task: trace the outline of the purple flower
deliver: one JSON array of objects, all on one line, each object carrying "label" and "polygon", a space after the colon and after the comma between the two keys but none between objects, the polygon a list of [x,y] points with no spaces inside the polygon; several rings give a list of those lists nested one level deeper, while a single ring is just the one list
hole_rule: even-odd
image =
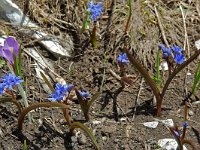
[{"label": "purple flower", "polygon": [[162,44],[159,45],[159,46],[162,51],[165,58],[172,54],[171,49],[166,47]]},{"label": "purple flower", "polygon": [[96,21],[99,16],[101,15],[103,7],[102,8],[102,4],[103,3],[99,2],[95,5],[93,0],[88,4],[88,7],[87,12],[88,10],[91,14],[91,20]]},{"label": "purple flower", "polygon": [[184,54],[175,54],[174,57],[174,61],[175,59],[176,63],[180,64],[184,62],[185,61]]},{"label": "purple flower", "polygon": [[89,92],[86,92],[78,90],[79,94],[84,98],[86,98],[90,97],[90,96]]},{"label": "purple flower", "polygon": [[13,64],[14,62],[13,55],[17,56],[19,53],[19,44],[15,39],[14,37],[9,37],[7,38],[6,38],[4,42],[4,46],[0,46],[0,56],[4,58],[9,61],[9,63]]},{"label": "purple flower", "polygon": [[178,137],[180,137],[180,135],[179,131],[174,131],[175,135]]},{"label": "purple flower", "polygon": [[180,54],[181,53],[183,49],[180,47],[178,46],[174,46],[170,48],[176,53]]},{"label": "purple flower", "polygon": [[187,128],[188,124],[188,122],[186,120],[183,124],[183,128]]},{"label": "purple flower", "polygon": [[51,94],[49,100],[55,101],[59,100],[58,101],[64,100],[63,99],[67,94],[67,92],[69,92],[73,89],[74,85],[72,84],[66,85],[62,85],[58,83],[56,84],[55,93]]},{"label": "purple flower", "polygon": [[118,58],[117,59],[118,63],[128,64],[129,62],[128,58],[126,54],[127,53],[122,53],[124,54],[119,55],[121,54],[118,54]]},{"label": "purple flower", "polygon": [[74,85],[73,84],[69,84],[66,88],[66,89],[69,93],[74,87]]}]

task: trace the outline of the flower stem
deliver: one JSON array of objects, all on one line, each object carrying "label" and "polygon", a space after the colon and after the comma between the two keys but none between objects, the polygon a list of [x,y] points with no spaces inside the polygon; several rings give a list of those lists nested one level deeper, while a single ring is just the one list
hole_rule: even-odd
[{"label": "flower stem", "polygon": [[94,25],[93,30],[91,36],[91,42],[93,47],[96,48],[97,48],[97,44],[96,33],[96,22],[94,22]]}]

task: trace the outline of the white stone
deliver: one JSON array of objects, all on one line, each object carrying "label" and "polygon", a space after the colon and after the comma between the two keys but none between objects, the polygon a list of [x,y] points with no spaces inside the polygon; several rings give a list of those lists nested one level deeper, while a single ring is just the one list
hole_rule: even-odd
[{"label": "white stone", "polygon": [[143,125],[150,128],[156,128],[158,124],[158,121],[154,121],[152,122],[144,122]]},{"label": "white stone", "polygon": [[168,65],[166,61],[164,63],[163,61],[159,67],[159,70],[162,70],[167,71],[168,69]]},{"label": "white stone", "polygon": [[[175,139],[165,138],[166,139],[162,139],[158,140],[158,144],[161,148],[163,150],[176,150],[178,146],[178,145]],[[187,150],[188,149],[184,146],[183,145],[183,150]]]},{"label": "white stone", "polygon": [[200,50],[200,39],[196,41],[195,40],[195,45],[198,50]]}]

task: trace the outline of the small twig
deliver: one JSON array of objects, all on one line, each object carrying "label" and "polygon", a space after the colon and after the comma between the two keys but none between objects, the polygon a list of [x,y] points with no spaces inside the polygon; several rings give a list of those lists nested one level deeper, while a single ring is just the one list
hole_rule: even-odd
[{"label": "small twig", "polygon": [[139,99],[142,88],[144,80],[144,78],[142,78],[140,83],[140,87],[136,98],[135,105],[133,113],[132,121],[134,121],[137,109],[137,105],[139,104]]},{"label": "small twig", "polygon": [[[189,59],[190,56],[190,49],[188,37],[187,32],[186,22],[185,19],[186,21],[186,16],[183,11],[183,9],[181,5],[182,4],[179,5],[182,15],[183,21],[184,33],[185,31],[184,37],[185,35],[184,44],[184,50],[186,50],[186,45],[187,47],[187,53]],[[187,95],[188,91],[187,86],[189,69],[189,65],[188,63],[187,70],[187,71],[184,82],[185,86],[185,95]]]},{"label": "small twig", "polygon": [[112,76],[116,78],[117,80],[121,81],[121,77],[115,73],[112,69],[109,69],[110,72]]},{"label": "small twig", "polygon": [[166,46],[167,44],[168,49],[170,47],[165,35],[165,33],[160,19],[158,12],[156,8],[156,6],[154,7],[156,15],[158,22],[159,27],[161,31],[162,36],[165,43]]}]

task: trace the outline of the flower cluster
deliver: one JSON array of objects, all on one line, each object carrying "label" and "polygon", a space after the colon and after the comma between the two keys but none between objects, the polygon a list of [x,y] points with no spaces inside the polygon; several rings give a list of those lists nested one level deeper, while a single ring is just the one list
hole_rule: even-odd
[{"label": "flower cluster", "polygon": [[103,7],[102,8],[102,4],[103,3],[99,2],[95,5],[93,0],[88,4],[88,7],[87,12],[88,10],[91,14],[91,20],[96,21],[99,16],[101,15]]},{"label": "flower cluster", "polygon": [[9,61],[10,64],[14,64],[14,60],[13,58],[14,54],[16,56],[18,56],[19,52],[19,44],[15,39],[14,37],[10,37],[9,35],[9,37],[5,39],[3,47],[1,44],[0,47],[0,56],[4,58]]},{"label": "flower cluster", "polygon": [[18,75],[17,78],[14,74],[10,73],[9,74],[5,74],[3,78],[0,79],[0,95],[2,95],[6,89],[7,89],[11,90],[14,86],[18,85],[23,82],[23,79],[22,81]]},{"label": "flower cluster", "polygon": [[122,53],[124,54],[118,54],[118,58],[117,59],[118,63],[127,64],[129,63],[128,57],[127,57],[126,53]]},{"label": "flower cluster", "polygon": [[178,46],[174,46],[170,48],[165,47],[163,44],[160,44],[159,46],[161,49],[163,53],[165,58],[169,57],[172,53],[173,50],[174,54],[174,59],[177,64],[180,64],[184,62],[185,61],[184,54],[181,53],[183,49],[182,48]]},{"label": "flower cluster", "polygon": [[62,85],[58,83],[57,82],[55,89],[55,93],[51,94],[49,100],[55,101],[59,101],[63,100],[63,99],[67,94],[67,92],[69,92],[73,89],[74,85],[72,84],[66,85]]}]

